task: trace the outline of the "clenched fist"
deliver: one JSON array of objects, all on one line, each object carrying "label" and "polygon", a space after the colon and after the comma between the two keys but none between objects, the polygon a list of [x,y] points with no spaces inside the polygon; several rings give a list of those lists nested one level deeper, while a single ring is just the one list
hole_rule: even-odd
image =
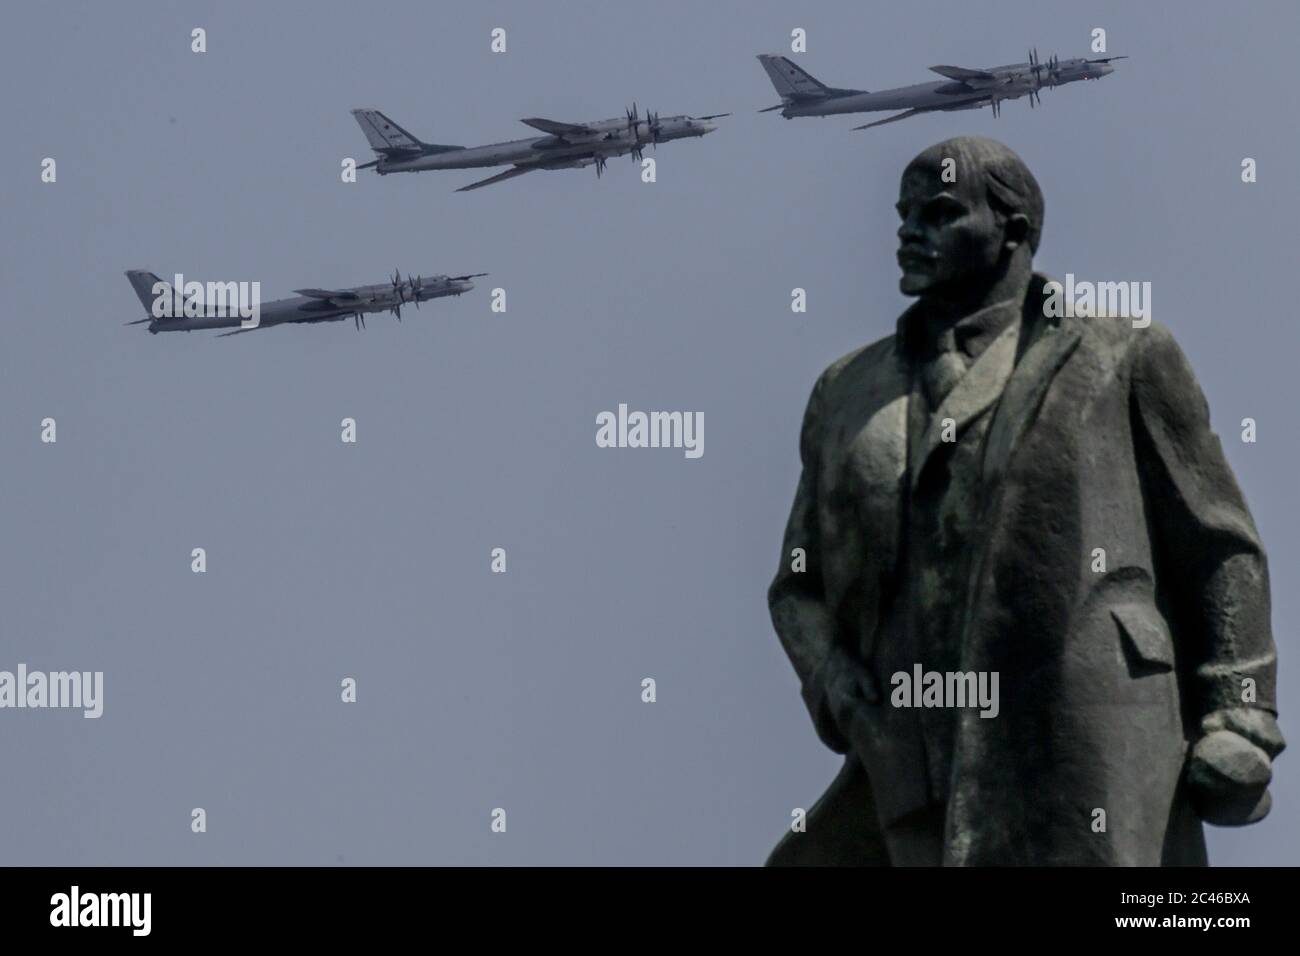
[{"label": "clenched fist", "polygon": [[1265,817],[1271,808],[1271,797],[1267,788],[1271,778],[1271,760],[1284,749],[1285,743],[1273,715],[1264,709],[1243,707],[1215,711],[1204,718],[1201,727],[1202,735],[1192,748],[1187,769],[1187,777],[1196,811],[1207,822],[1222,826],[1237,826],[1253,823]]}]

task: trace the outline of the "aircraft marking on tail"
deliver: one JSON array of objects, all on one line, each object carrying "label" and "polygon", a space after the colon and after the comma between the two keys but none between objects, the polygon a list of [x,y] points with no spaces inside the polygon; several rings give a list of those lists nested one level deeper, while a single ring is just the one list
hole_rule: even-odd
[{"label": "aircraft marking on tail", "polygon": [[[399,160],[460,150],[465,147],[453,145],[424,143],[381,111],[374,109],[353,109],[352,114],[365,135],[372,150],[385,160]],[[381,159],[356,167],[361,169],[378,166]]]},{"label": "aircraft marking on tail", "polygon": [[415,137],[397,124],[379,110],[371,109],[353,109],[352,113],[374,151],[384,153],[419,152],[423,144]]},{"label": "aircraft marking on tail", "polygon": [[758,58],[776,90],[783,100],[800,100],[825,98],[841,91],[825,85],[785,56],[769,54],[759,54]]}]

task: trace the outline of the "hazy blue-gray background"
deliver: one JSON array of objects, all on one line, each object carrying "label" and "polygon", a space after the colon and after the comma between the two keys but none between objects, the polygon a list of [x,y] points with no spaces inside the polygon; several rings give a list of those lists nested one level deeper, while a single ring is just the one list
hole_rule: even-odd
[{"label": "hazy blue-gray background", "polygon": [[[1271,556],[1284,730],[1300,703],[1294,645],[1300,529],[1296,504],[1296,179],[1295,4],[1077,3],[685,3],[59,3],[8,8],[0,48],[5,105],[0,422],[2,447],[0,668],[104,670],[105,715],[96,722],[69,711],[0,711],[0,853],[7,864],[365,863],[756,864],[833,776],[839,760],[818,744],[767,616],[765,597],[797,473],[797,427],[813,379],[836,356],[890,332],[902,307],[893,260],[897,175],[919,149],[957,132],[996,135],[1026,157],[1048,197],[1040,269],[1095,279],[1152,281],[1155,316],[1171,326],[1194,364]],[[526,135],[524,115],[578,121],[614,116],[632,102],[667,113],[736,111],[714,135],[658,150],[659,183],[645,186],[625,157],[598,183],[592,170],[539,173],[476,193],[455,194],[477,171],[339,179],[342,157],[372,158],[348,109],[377,105],[425,141],[472,145]],[[778,101],[753,54],[786,50],[793,26],[810,33],[803,65],[827,84],[877,89],[927,80],[934,62],[978,67],[1047,54],[1087,55],[1090,28],[1106,27],[1110,53],[1133,55],[1105,80],[1044,92],[1044,107],[926,117],[862,133],[856,117],[788,121],[754,111]],[[475,292],[354,333],[351,324],[275,329],[226,340],[122,327],[141,312],[122,270],[261,281],[267,299],[304,287],[378,282],[393,271],[492,273]],[[1253,829],[1210,831],[1212,861],[1223,864],[1297,863],[1300,753],[1278,762],[1273,816]],[[596,448],[594,416],[618,405],[705,413],[705,454]],[[489,574],[489,550],[508,549],[508,574]],[[359,703],[339,702],[341,677],[358,678]],[[790,313],[791,287],[808,289],[809,313]],[[358,445],[339,442],[342,417],[359,421]],[[489,312],[489,289],[507,288],[509,312]],[[508,29],[509,53],[488,52],[494,26]],[[209,833],[190,833],[190,808],[207,809]],[[38,442],[44,416],[58,419],[57,445]],[[57,158],[58,184],[38,181],[43,156]],[[208,53],[190,53],[191,27],[208,29]],[[1259,420],[1258,444],[1238,440],[1244,416]],[[1241,184],[1242,157],[1258,159],[1259,183]],[[491,808],[507,808],[508,833],[489,832]],[[208,549],[209,573],[190,573],[194,546]],[[640,702],[642,677],[658,680],[658,704]]]}]

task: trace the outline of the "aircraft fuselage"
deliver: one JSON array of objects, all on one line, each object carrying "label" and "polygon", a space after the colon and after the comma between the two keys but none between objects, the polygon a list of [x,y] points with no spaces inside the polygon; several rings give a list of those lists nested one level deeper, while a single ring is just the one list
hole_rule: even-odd
[{"label": "aircraft fuselage", "polygon": [[[447,169],[477,168],[510,165],[562,168],[592,164],[597,156],[604,158],[623,155],[652,144],[654,139],[649,122],[640,118],[633,128],[626,119],[609,119],[585,125],[591,133],[561,136],[547,135],[474,147],[451,149],[403,159],[384,158],[377,164],[376,171],[381,174]],[[658,142],[702,136],[716,128],[715,124],[685,116],[664,117],[658,121]]]},{"label": "aircraft fuselage", "polygon": [[[357,294],[358,300],[342,304],[307,296],[297,296],[261,303],[258,310],[258,326],[266,327],[282,324],[327,321],[341,321],[355,315],[388,311],[397,306],[416,303],[417,295],[404,280],[398,291],[391,283],[368,285],[345,290]],[[246,320],[237,314],[200,315],[169,318],[152,318],[147,327],[151,333],[167,331],[189,331],[239,328]],[[418,301],[460,295],[474,288],[473,280],[443,277],[424,279],[418,291]]]},{"label": "aircraft fuselage", "polygon": [[1000,100],[1019,98],[1045,87],[1101,77],[1115,70],[1110,64],[1076,59],[1059,62],[1053,83],[1048,83],[1048,69],[1040,68],[1037,80],[1030,62],[991,67],[988,71],[997,77],[991,81],[970,81],[942,80],[873,92],[857,91],[832,91],[829,96],[791,100],[781,111],[786,118],[911,109],[930,110],[951,110],[977,108],[987,104],[994,96]]}]

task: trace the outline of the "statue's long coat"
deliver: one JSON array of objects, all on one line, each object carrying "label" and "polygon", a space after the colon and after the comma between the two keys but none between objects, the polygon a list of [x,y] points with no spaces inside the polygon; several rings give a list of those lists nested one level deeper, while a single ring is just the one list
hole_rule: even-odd
[{"label": "statue's long coat", "polygon": [[[1136,329],[1128,318],[1043,318],[1041,276],[1036,276],[1026,300],[1014,367],[1003,383],[972,366],[934,416],[955,418],[959,432],[981,415],[991,415],[982,465],[985,483],[968,596],[968,613],[961,639],[962,671],[999,672],[1000,714],[984,720],[975,708],[960,710],[947,809],[944,863],[957,865],[1036,864],[1204,864],[1203,832],[1182,784],[1186,756],[1202,716],[1218,708],[1241,706],[1253,680],[1255,705],[1276,711],[1267,568],[1257,532],[1209,421],[1207,404],[1181,351],[1161,324]],[[818,380],[809,402],[801,439],[803,470],[770,597],[773,619],[803,683],[804,696],[822,741],[847,757],[844,771],[810,813],[805,834],[788,834],[769,862],[885,862],[879,830],[924,802],[923,774],[882,730],[891,688],[864,709],[868,744],[851,747],[828,711],[814,654],[835,645],[869,664],[895,604],[904,482],[952,446],[939,440],[909,454],[906,428],[910,373],[898,337],[887,338],[836,361]],[[808,569],[794,572],[790,554],[803,547]]]}]

